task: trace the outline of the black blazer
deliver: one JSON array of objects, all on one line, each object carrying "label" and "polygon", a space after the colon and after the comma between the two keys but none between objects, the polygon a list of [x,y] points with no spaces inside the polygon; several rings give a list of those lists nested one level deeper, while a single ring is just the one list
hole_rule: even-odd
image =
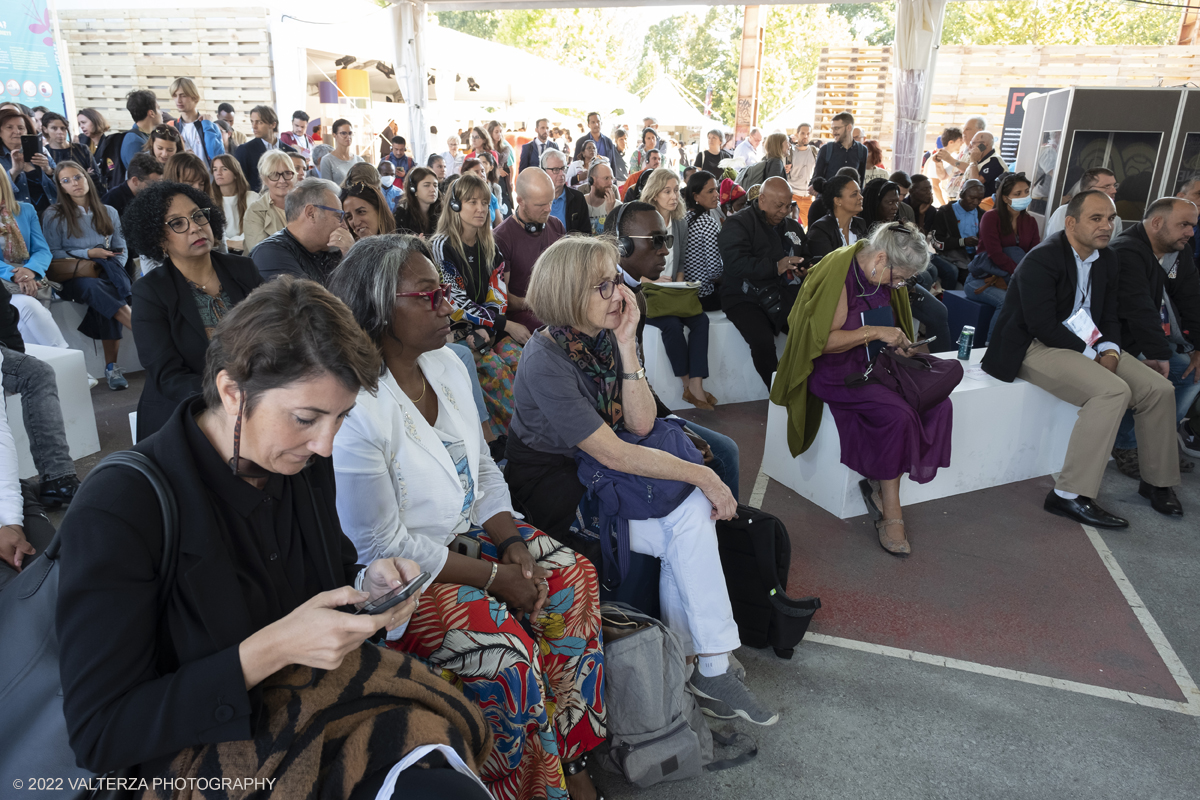
[{"label": "black blazer", "polygon": [[567,233],[579,233],[591,235],[592,230],[587,202],[583,193],[568,186],[563,188],[566,195],[565,213],[566,221],[565,228]]},{"label": "black blazer", "polygon": [[[137,436],[139,441],[160,429],[179,403],[200,392],[208,341],[199,313],[184,278],[168,259],[161,267],[153,270],[134,283],[132,310],[134,337],[140,359],[146,370],[146,381],[138,403]],[[263,282],[252,259],[215,252],[211,254],[213,266],[224,290],[235,305]]]},{"label": "black blazer", "polygon": [[[268,149],[265,141],[260,138],[256,137],[238,146],[232,153],[239,163],[252,191],[262,192],[262,184],[258,169],[258,162],[262,156]],[[277,140],[277,146],[281,151],[289,153],[299,151]]]},{"label": "black blazer", "polygon": [[[70,741],[78,765],[96,773],[141,764],[141,775],[158,775],[180,750],[203,744],[250,739],[258,701],[257,689],[247,691],[238,651],[240,642],[255,632],[232,562],[240,555],[228,549],[197,464],[191,457],[184,420],[203,406],[199,398],[181,405],[158,433],[134,446],[163,469],[179,503],[180,537],[175,582],[161,615],[156,600],[163,534],[158,502],[148,482],[124,469],[106,470],[84,481],[60,530],[61,548],[57,616],[64,709]],[[304,545],[323,591],[353,584],[359,570],[354,544],[342,533],[336,511],[333,459],[319,457],[292,480],[294,493],[313,490],[314,504],[299,502],[292,522],[305,531],[323,527],[323,535],[304,533]]]},{"label": "black blazer", "polygon": [[[1086,345],[1062,323],[1072,314],[1078,282],[1078,274],[1072,249],[1064,231],[1054,234],[1029,251],[1009,282],[1006,297],[982,362],[982,369],[998,379],[1009,383],[1016,377],[1031,342],[1036,338],[1045,346],[1083,352]],[[1090,270],[1091,294],[1090,306],[1093,321],[1102,335],[1097,344],[1105,342],[1121,345],[1118,311],[1118,260],[1112,248],[1103,248]]]},{"label": "black blazer", "polygon": [[[830,253],[843,247],[840,230],[836,218],[831,215],[826,215],[809,224],[808,233],[810,259],[809,266],[813,266]],[[852,217],[850,223],[850,231],[861,239],[867,237],[868,229],[865,220],[859,217]]]},{"label": "black blazer", "polygon": [[[743,282],[758,288],[767,288],[773,283],[784,285],[776,265],[785,256],[798,256],[810,259],[801,266],[809,266],[812,262],[804,229],[793,218],[787,217],[775,228],[770,227],[760,211],[756,201],[727,219],[718,234],[718,247],[724,266],[724,275],[720,289],[722,308],[726,310],[742,303],[754,303],[758,301],[743,291]],[[782,234],[796,240],[786,251]]]},{"label": "black blazer", "polygon": [[[518,170],[523,170],[530,167],[540,167],[540,158],[537,151],[537,140],[529,142],[522,146],[519,162]],[[560,150],[559,148],[552,140],[548,139],[546,143],[546,149]]]},{"label": "black blazer", "polygon": [[1200,276],[1190,253],[1191,243],[1177,255],[1173,270],[1175,277],[1171,279],[1154,255],[1143,223],[1138,222],[1113,239],[1111,249],[1117,254],[1120,272],[1118,309],[1123,347],[1131,354],[1157,360],[1166,360],[1176,353],[1176,347],[1166,336],[1161,325],[1160,308],[1164,290],[1170,298],[1179,317],[1177,321],[1183,337],[1200,350]]},{"label": "black blazer", "polygon": [[[944,244],[943,252],[964,251],[967,245],[960,234],[957,215],[953,207],[954,203],[948,203],[938,208],[934,218],[933,229],[936,238]],[[983,211],[977,207],[974,212],[977,222],[981,219]]]}]

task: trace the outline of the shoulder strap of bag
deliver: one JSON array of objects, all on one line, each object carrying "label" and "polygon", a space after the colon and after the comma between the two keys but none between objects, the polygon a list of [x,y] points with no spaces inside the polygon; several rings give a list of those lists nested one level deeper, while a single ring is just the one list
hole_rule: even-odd
[{"label": "shoulder strap of bag", "polygon": [[[173,586],[178,558],[179,532],[178,525],[179,514],[176,498],[165,475],[155,462],[140,452],[127,450],[114,453],[105,458],[91,471],[89,477],[106,468],[125,467],[142,474],[149,483],[156,494],[162,515],[163,535],[163,549],[159,572],[162,579],[159,586],[158,603],[160,608],[164,605]],[[59,539],[56,534],[54,541],[47,547],[46,556],[51,556],[51,548],[57,554]]]}]

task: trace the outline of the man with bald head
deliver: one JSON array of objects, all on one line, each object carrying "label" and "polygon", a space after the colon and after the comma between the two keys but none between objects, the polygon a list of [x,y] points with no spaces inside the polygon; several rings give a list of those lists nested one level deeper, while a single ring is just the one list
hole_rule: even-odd
[{"label": "man with bald head", "polygon": [[1172,488],[1180,483],[1176,434],[1174,386],[1159,372],[1123,350],[1119,314],[1120,270],[1116,253],[1109,246],[1117,209],[1105,193],[1092,190],[1078,193],[1068,205],[1065,228],[1029,251],[1009,283],[1005,301],[981,365],[986,372],[1007,383],[1019,376],[1080,409],[1069,442],[1064,465],[1044,503],[1044,510],[1094,527],[1125,528],[1129,522],[1104,510],[1096,500],[1119,425],[1127,409],[1132,409],[1140,452],[1141,480],[1138,491],[1157,512],[1170,516],[1183,515],[1182,507]]},{"label": "man with bald head", "polygon": [[[1185,418],[1200,391],[1200,275],[1189,253],[1198,216],[1197,206],[1186,199],[1164,197],[1150,204],[1143,220],[1116,236],[1111,247],[1117,255],[1120,268],[1119,312],[1122,348],[1163,375],[1174,385],[1176,418],[1179,440],[1190,455],[1199,456],[1200,418],[1189,423]],[[1115,441],[1114,458],[1132,465],[1133,477],[1141,477],[1133,416],[1127,413]],[[1192,462],[1181,460],[1181,471],[1191,471]]]},{"label": "man with bald head", "polygon": [[971,141],[970,148],[967,158],[970,163],[967,169],[967,178],[978,179],[984,186],[986,197],[992,197],[995,193],[997,181],[1008,171],[1007,165],[995,150],[993,135],[986,131],[979,131]]},{"label": "man with bald head", "polygon": [[791,187],[784,178],[772,177],[763,182],[758,198],[727,219],[718,236],[718,246],[724,265],[724,276],[720,286],[722,309],[749,345],[755,368],[768,387],[778,362],[774,337],[787,329],[787,318],[799,292],[801,282],[807,271],[808,246],[805,232],[792,216]]},{"label": "man with bald head", "polygon": [[603,232],[607,217],[622,203],[616,188],[612,170],[608,163],[600,162],[592,165],[588,173],[588,191],[585,197],[587,203],[592,233],[598,235]]},{"label": "man with bald head", "polygon": [[555,196],[555,185],[550,176],[538,167],[527,167],[518,174],[514,194],[516,205],[515,213],[494,229],[495,241],[504,259],[506,272],[505,276],[508,292],[508,307],[507,320],[516,321],[532,332],[543,323],[532,312],[524,300],[534,264],[543,251],[565,234],[565,228],[559,220],[551,215],[551,206]]}]

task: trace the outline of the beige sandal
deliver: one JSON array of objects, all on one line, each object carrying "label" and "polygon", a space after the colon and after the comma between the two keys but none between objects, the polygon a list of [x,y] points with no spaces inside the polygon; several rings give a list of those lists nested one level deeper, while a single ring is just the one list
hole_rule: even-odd
[{"label": "beige sandal", "polygon": [[894,518],[881,520],[875,522],[879,537],[879,541],[882,547],[888,552],[894,555],[901,556],[908,556],[911,552],[911,547],[906,537],[898,543],[886,536],[886,530],[888,526],[897,525],[904,527],[904,520]]}]

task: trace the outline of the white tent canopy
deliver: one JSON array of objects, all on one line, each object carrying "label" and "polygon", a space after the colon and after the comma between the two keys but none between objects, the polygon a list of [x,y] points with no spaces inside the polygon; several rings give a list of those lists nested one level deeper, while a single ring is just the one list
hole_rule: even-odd
[{"label": "white tent canopy", "polygon": [[669,128],[683,127],[704,129],[711,127],[725,125],[720,118],[706,116],[685,99],[682,92],[671,78],[664,76],[656,81],[639,104],[642,117],[653,116],[661,126]]},{"label": "white tent canopy", "polygon": [[800,94],[784,108],[778,112],[769,120],[758,126],[765,135],[777,131],[791,134],[799,124],[806,122],[812,124],[815,115],[816,99],[816,85],[814,84]]}]

